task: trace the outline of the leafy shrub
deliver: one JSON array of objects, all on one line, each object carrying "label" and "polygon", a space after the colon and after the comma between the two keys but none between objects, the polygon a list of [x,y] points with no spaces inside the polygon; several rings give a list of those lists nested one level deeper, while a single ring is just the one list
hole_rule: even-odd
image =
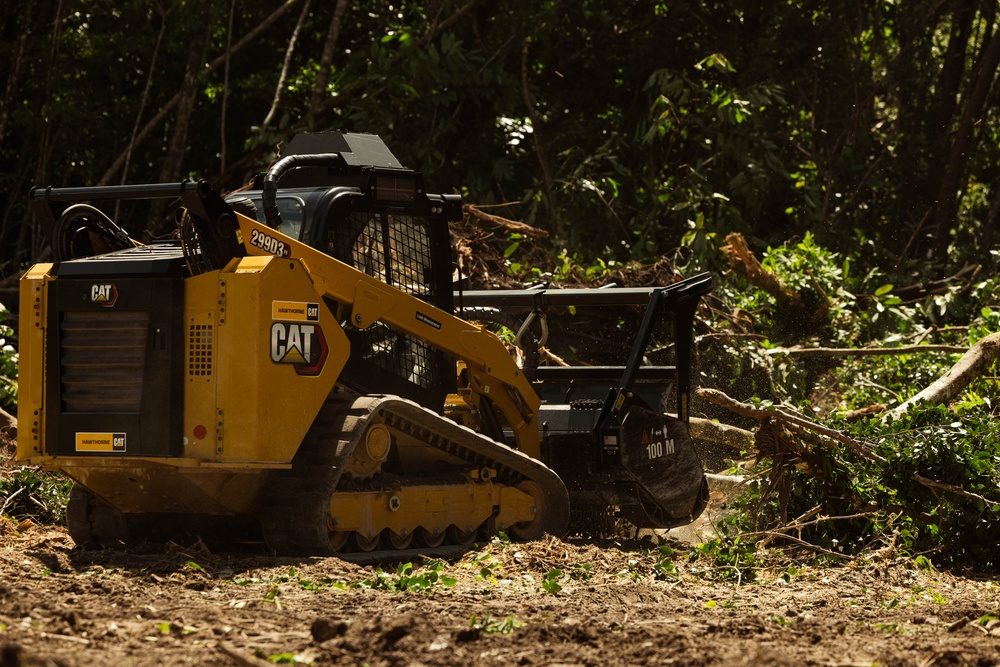
[{"label": "leafy shrub", "polygon": [[56,524],[62,522],[72,482],[62,475],[45,472],[29,467],[0,468],[0,506],[2,513],[18,521],[29,519],[38,524]]},{"label": "leafy shrub", "polygon": [[7,318],[7,309],[0,303],[0,407],[10,409],[17,404],[17,391],[18,355],[13,346],[8,342],[13,334],[12,329],[4,324]]}]

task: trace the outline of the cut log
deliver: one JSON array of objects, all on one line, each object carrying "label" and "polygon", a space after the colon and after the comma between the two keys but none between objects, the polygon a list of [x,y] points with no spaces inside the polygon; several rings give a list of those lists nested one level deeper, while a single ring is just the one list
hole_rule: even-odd
[{"label": "cut log", "polygon": [[947,404],[959,395],[973,380],[982,375],[1000,356],[1000,333],[994,333],[983,338],[970,348],[950,370],[930,385],[920,392],[886,413],[882,419],[895,419],[900,417],[912,407],[921,403],[932,405]]}]

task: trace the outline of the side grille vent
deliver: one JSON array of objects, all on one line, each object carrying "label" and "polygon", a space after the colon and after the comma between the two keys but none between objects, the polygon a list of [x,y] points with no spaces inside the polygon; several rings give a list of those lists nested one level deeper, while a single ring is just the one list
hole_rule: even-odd
[{"label": "side grille vent", "polygon": [[212,324],[193,324],[189,326],[188,339],[188,375],[202,377],[211,376],[213,372],[213,355],[214,333]]},{"label": "side grille vent", "polygon": [[62,314],[60,338],[61,394],[63,409],[68,412],[112,413],[117,412],[139,412],[145,367],[145,357],[149,328],[149,313],[138,311],[102,312],[85,312],[67,311]]}]

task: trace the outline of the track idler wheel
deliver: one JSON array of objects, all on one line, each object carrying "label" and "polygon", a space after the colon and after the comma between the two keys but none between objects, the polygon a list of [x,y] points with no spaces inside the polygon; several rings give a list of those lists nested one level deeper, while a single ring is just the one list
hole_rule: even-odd
[{"label": "track idler wheel", "polygon": [[373,551],[378,547],[380,540],[380,535],[377,533],[371,537],[366,536],[359,532],[354,532],[352,535],[352,543],[356,550],[362,552],[369,552]]},{"label": "track idler wheel", "polygon": [[444,543],[446,536],[446,531],[442,531],[435,533],[421,526],[414,531],[416,540],[421,546],[429,548],[435,548],[439,547]]},{"label": "track idler wheel", "polygon": [[332,551],[336,552],[343,551],[351,535],[350,531],[337,530],[331,523],[328,517],[328,530],[330,547]]},{"label": "track idler wheel", "polygon": [[471,544],[476,541],[479,531],[477,527],[470,530],[464,530],[452,524],[446,531],[448,543],[452,544],[466,546]]},{"label": "track idler wheel", "polygon": [[529,541],[540,538],[544,533],[544,523],[547,509],[545,496],[542,487],[538,482],[531,480],[526,480],[519,483],[516,488],[532,498],[534,519],[510,525],[509,532],[516,540]]},{"label": "track idler wheel", "polygon": [[398,550],[408,549],[413,542],[414,536],[414,532],[407,532],[405,536],[398,535],[390,529],[386,529],[384,532],[385,536],[385,542],[390,548]]}]

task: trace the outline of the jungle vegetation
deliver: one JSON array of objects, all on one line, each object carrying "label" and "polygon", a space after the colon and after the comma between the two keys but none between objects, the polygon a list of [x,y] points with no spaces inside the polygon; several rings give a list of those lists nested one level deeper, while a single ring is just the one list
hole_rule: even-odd
[{"label": "jungle vegetation", "polygon": [[[946,563],[997,567],[992,548],[1000,536],[1000,450],[993,407],[1000,398],[988,345],[985,368],[946,401],[894,409],[948,371],[964,351],[1000,331],[996,245],[1000,220],[1000,4],[982,0],[698,0],[605,2],[597,0],[437,0],[409,1],[11,0],[0,5],[0,282],[5,306],[16,311],[15,283],[25,267],[45,256],[47,242],[25,206],[28,188],[207,179],[220,190],[235,189],[280,155],[281,145],[297,132],[337,129],[380,134],[404,165],[425,173],[434,190],[459,192],[476,207],[505,204],[501,214],[547,234],[539,239],[497,230],[495,242],[513,279],[614,280],[621,267],[667,263],[679,276],[710,269],[718,278],[699,320],[699,384],[728,393],[757,412],[781,409],[807,416],[844,438],[837,443],[703,401],[699,413],[747,429],[769,428],[771,446],[730,452],[733,470],[756,481],[719,552],[734,553],[733,534],[745,545],[791,532],[828,557],[889,549]],[[118,220],[133,236],[151,239],[169,228],[156,214]],[[10,410],[16,407],[15,347],[5,332],[3,395]],[[888,347],[899,353],[849,355],[835,352]],[[835,350],[817,358],[797,356],[802,347]],[[757,455],[759,466],[734,463]]]}]

